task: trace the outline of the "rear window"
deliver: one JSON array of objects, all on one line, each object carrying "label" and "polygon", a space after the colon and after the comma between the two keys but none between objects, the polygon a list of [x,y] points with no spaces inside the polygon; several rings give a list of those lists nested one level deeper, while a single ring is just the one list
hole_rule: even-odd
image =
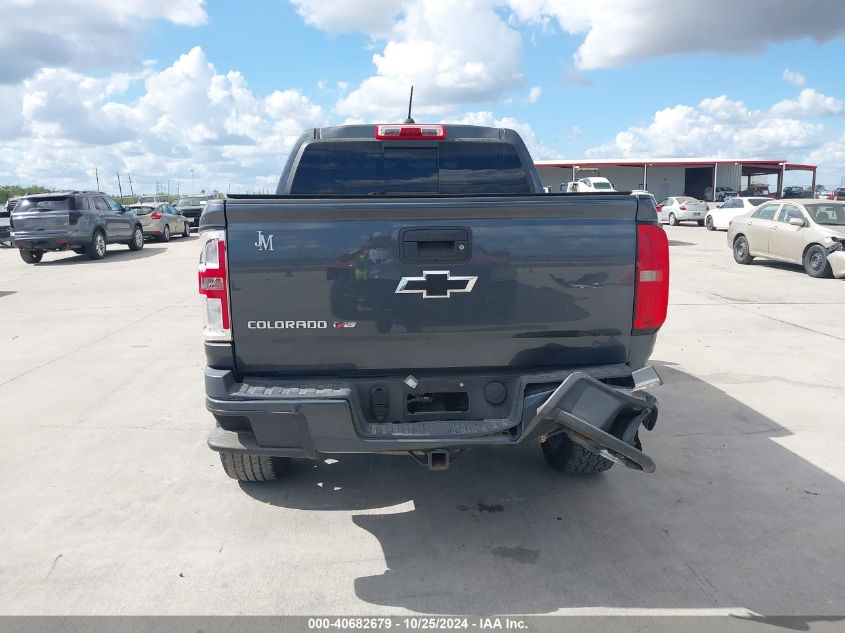
[{"label": "rear window", "polygon": [[202,199],[200,198],[182,198],[177,202],[177,207],[200,206]]},{"label": "rear window", "polygon": [[696,202],[698,201],[694,198],[688,196],[684,196],[682,197],[677,197],[676,200],[680,203],[692,202]]},{"label": "rear window", "polygon": [[155,207],[147,206],[142,206],[138,207],[134,206],[130,208],[138,215],[146,215],[152,213]]},{"label": "rear window", "polygon": [[749,202],[752,206],[758,206],[761,204],[770,200],[769,198],[751,198],[750,197]]},{"label": "rear window", "polygon": [[306,148],[295,173],[290,193],[299,194],[378,195],[399,193],[484,194],[518,194],[530,192],[528,179],[517,153],[510,144],[498,142],[445,142],[429,147],[397,147],[377,141],[315,142]]},{"label": "rear window", "polygon": [[601,181],[593,181],[593,187],[597,190],[610,190],[613,188],[609,182]]},{"label": "rear window", "polygon": [[30,211],[37,210],[41,211],[68,210],[76,210],[76,200],[74,196],[56,196],[54,197],[45,197],[26,199],[22,199],[15,209],[17,211]]}]

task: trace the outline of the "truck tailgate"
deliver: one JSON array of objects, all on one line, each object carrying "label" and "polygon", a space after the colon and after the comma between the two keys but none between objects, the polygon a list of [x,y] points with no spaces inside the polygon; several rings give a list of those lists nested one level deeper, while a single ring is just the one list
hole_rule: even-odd
[{"label": "truck tailgate", "polygon": [[626,362],[631,335],[635,276],[637,199],[630,196],[534,196],[512,197],[367,198],[311,199],[288,197],[226,200],[225,211],[234,351],[238,370],[247,374],[390,372],[433,369],[570,367]]}]

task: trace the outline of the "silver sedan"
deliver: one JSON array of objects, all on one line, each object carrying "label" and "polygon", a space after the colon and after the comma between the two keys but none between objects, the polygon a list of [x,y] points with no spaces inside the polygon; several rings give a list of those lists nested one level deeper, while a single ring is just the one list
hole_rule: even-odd
[{"label": "silver sedan", "polygon": [[754,211],[734,218],[728,229],[728,245],[732,248],[735,262],[748,265],[756,257],[769,258],[803,265],[807,274],[813,277],[828,277],[834,274],[832,267],[836,268],[837,277],[841,273],[842,255],[838,255],[845,247],[845,202],[825,201],[811,199],[775,200],[760,205]]},{"label": "silver sedan", "polygon": [[180,235],[187,238],[190,234],[190,220],[183,215],[169,203],[162,202],[147,204],[135,204],[128,207],[136,214],[142,226],[145,237],[156,238],[166,242],[170,240],[172,235]]}]

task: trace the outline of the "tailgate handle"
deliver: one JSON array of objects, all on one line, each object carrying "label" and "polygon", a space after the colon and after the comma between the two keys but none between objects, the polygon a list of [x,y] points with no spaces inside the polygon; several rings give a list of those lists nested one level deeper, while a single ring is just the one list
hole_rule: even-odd
[{"label": "tailgate handle", "polygon": [[409,263],[460,262],[469,261],[471,252],[469,228],[427,228],[425,229],[403,229],[400,233],[400,250],[402,260]]}]

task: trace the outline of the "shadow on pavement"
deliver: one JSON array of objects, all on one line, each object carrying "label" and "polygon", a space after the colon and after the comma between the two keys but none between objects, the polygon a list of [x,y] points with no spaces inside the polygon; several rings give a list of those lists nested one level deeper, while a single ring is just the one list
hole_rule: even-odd
[{"label": "shadow on pavement", "polygon": [[52,253],[45,253],[44,258],[40,263],[33,265],[37,267],[43,267],[69,265],[106,265],[113,263],[149,258],[161,254],[167,250],[167,246],[161,245],[162,246],[151,247],[147,243],[141,251],[132,251],[122,245],[109,245],[105,258],[101,260],[92,260],[86,255],[75,255],[71,257],[64,256],[59,259],[48,259]]},{"label": "shadow on pavement", "polygon": [[[427,613],[546,613],[563,608],[742,608],[764,614],[838,614],[845,610],[841,589],[843,570],[842,526],[845,522],[845,496],[841,482],[776,442],[791,434],[771,420],[706,383],[664,363],[660,370],[667,384],[660,389],[661,412],[656,431],[642,434],[644,448],[658,462],[658,471],[651,476],[617,467],[596,477],[566,477],[548,468],[535,448],[472,450],[445,472],[430,473],[405,456],[339,456],[336,460],[297,463],[286,480],[269,485],[242,484],[243,490],[257,500],[281,507],[314,511],[352,511],[354,525],[371,533],[381,545],[387,569],[380,575],[358,577],[353,584],[361,601]],[[343,548],[343,543],[326,543],[326,547]]]}]

